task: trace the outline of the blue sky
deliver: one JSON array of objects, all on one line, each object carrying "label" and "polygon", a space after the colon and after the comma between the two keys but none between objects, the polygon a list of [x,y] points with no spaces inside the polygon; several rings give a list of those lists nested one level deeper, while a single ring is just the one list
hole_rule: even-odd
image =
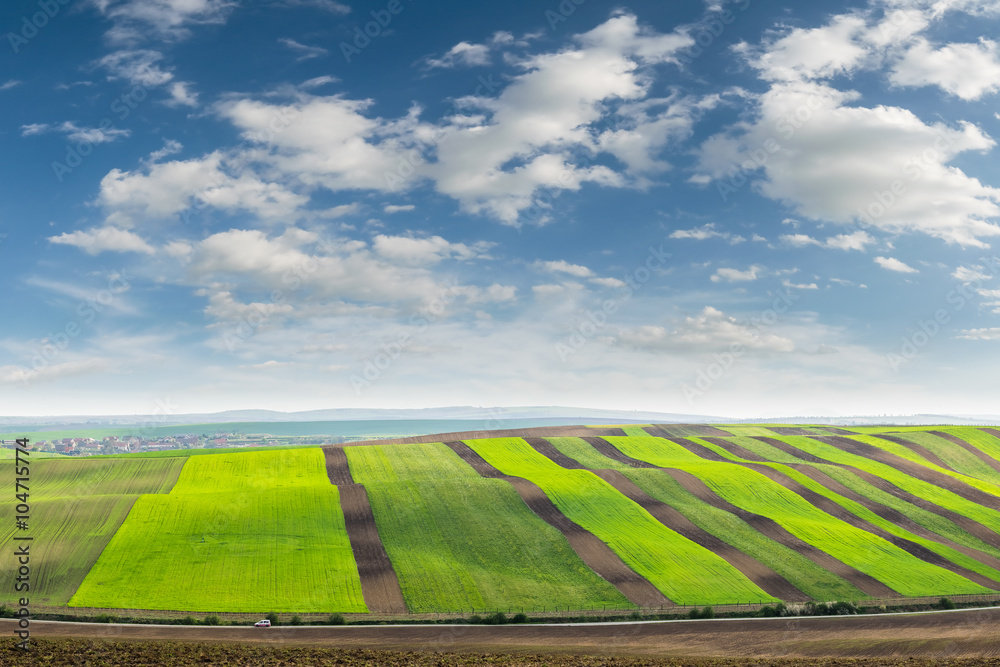
[{"label": "blue sky", "polygon": [[0,338],[0,397],[4,414],[94,414],[463,405],[564,405],[734,416],[948,413],[995,413],[1000,371],[1000,177],[995,136],[1000,135],[1000,3],[965,0],[880,0],[846,3],[515,1],[500,3],[301,0],[40,0],[4,3],[0,15],[0,262],[6,307]]}]

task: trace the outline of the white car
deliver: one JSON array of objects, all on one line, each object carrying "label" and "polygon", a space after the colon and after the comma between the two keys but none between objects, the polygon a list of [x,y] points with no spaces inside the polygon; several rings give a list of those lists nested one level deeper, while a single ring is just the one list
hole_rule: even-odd
[{"label": "white car", "polygon": [[272,622],[268,619],[264,619],[255,623],[255,627],[270,627]]}]

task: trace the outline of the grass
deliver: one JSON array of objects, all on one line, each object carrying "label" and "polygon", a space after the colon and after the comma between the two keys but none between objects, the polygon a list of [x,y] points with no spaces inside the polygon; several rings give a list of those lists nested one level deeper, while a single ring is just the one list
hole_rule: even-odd
[{"label": "grass", "polygon": [[[31,536],[31,599],[37,604],[60,605],[68,602],[129,512],[136,499],[143,493],[167,493],[176,480],[183,462],[146,460],[103,462],[75,459],[34,460],[30,467],[29,502],[31,511],[28,532],[17,531],[14,526],[13,511],[0,534],[0,541],[12,554],[14,533]],[[12,557],[0,560],[0,587],[13,595],[16,559]],[[14,498],[14,476],[12,471],[0,482],[0,493],[6,498]]]},{"label": "grass", "polygon": [[336,488],[329,483],[321,449],[274,451],[187,458],[175,488],[166,496],[142,495],[70,602],[70,606],[117,607],[193,611],[366,612],[356,566],[349,542]]},{"label": "grass", "polygon": [[679,468],[697,476],[723,499],[745,510],[771,518],[797,537],[864,573],[870,575],[901,594],[910,596],[965,593],[985,593],[987,589],[943,568],[922,561],[882,538],[848,524],[822,511],[797,494],[757,472],[736,464],[706,461],[677,444],[659,438],[633,438],[612,437],[606,438],[627,455],[663,467]]},{"label": "grass", "polygon": [[557,606],[575,609],[632,606],[619,591],[588,568],[557,530],[530,511],[507,481],[482,478],[443,443],[433,444],[345,447],[353,478],[366,487],[383,543],[396,571],[408,608],[414,612],[448,610],[540,610]]},{"label": "grass", "polygon": [[564,469],[540,454],[520,438],[468,440],[468,445],[494,466],[506,474],[525,478],[537,484],[567,517],[602,540],[634,570],[648,580],[669,598],[678,604],[719,604],[751,600],[775,601],[722,558],[664,526],[638,505],[589,471]]},{"label": "grass", "polygon": [[768,566],[806,594],[817,600],[861,599],[865,594],[844,579],[822,568],[801,554],[765,536],[730,512],[709,505],[684,489],[679,483],[663,471],[635,469],[606,457],[580,438],[548,438],[561,452],[592,469],[617,469],[650,496],[678,510],[699,527]]}]

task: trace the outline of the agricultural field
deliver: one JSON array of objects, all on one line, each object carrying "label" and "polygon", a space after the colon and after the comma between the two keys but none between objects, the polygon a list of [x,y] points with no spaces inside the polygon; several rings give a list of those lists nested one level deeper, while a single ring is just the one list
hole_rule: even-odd
[{"label": "agricultural field", "polygon": [[408,608],[413,612],[511,608],[535,610],[557,606],[575,609],[631,606],[618,590],[589,570],[558,531],[530,511],[507,482],[482,478],[444,444],[411,444],[345,448],[353,479],[366,487],[382,541],[398,575]]},{"label": "agricultural field", "polygon": [[[41,594],[33,596],[36,604],[59,605],[66,604],[116,532],[140,494],[166,494],[177,479],[182,463],[178,461],[141,460],[106,462],[66,459],[42,459],[30,463],[31,482],[29,486],[31,557],[35,589]],[[0,560],[0,585],[7,591],[14,591],[15,559]],[[0,482],[0,492],[6,498],[14,498],[14,475],[5,475]],[[4,524],[0,539],[6,545],[12,545],[16,529],[12,520]]]},{"label": "agricultural field", "polygon": [[723,559],[661,524],[647,512],[589,471],[564,469],[538,453],[522,439],[498,438],[467,441],[468,445],[489,463],[505,474],[524,478],[538,485],[567,517],[601,539],[633,569],[647,579],[670,599],[681,604],[719,604],[749,600],[769,601],[773,599]]},{"label": "agricultural field", "polygon": [[[394,587],[393,613],[475,613],[733,604],[980,595],[1000,600],[1000,442],[996,430],[964,426],[831,428],[822,426],[654,424],[524,432],[524,437],[475,438],[411,444],[363,443],[351,446],[233,450],[195,450],[82,458],[35,458],[31,464],[32,600],[48,609],[123,609],[192,612],[363,614],[388,609],[376,586]],[[0,562],[0,587],[13,591],[13,558]],[[0,534],[4,549],[11,549],[16,528],[9,524]],[[0,491],[13,497],[13,474],[0,478]]]},{"label": "agricultural field", "polygon": [[142,495],[70,601],[70,606],[207,611],[366,611],[355,561],[347,535],[337,489],[328,482],[321,450],[315,448],[275,452],[252,452],[188,458],[170,495]]}]

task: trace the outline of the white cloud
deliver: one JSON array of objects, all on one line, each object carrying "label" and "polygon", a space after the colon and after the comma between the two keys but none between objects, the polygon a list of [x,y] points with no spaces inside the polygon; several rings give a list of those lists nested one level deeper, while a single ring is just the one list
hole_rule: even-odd
[{"label": "white cloud", "polygon": [[488,258],[487,250],[490,244],[478,244],[472,247],[459,243],[452,243],[439,236],[420,238],[397,236],[377,235],[373,241],[373,248],[379,256],[404,265],[417,266],[428,266],[450,258],[464,260]]},{"label": "white cloud", "polygon": [[620,289],[626,287],[626,283],[620,279],[608,277],[604,278],[595,277],[590,279],[590,282],[605,288]]},{"label": "white cloud", "polygon": [[985,328],[962,330],[958,332],[957,338],[969,340],[1000,340],[1000,328],[995,327],[993,328]]},{"label": "white cloud", "polygon": [[9,90],[23,83],[22,81],[14,79],[10,79],[0,85],[0,92],[4,91]]},{"label": "white cloud", "polygon": [[282,38],[277,41],[298,54],[297,61],[302,61],[329,55],[329,50],[321,47],[311,46],[303,44],[293,39],[287,38]]},{"label": "white cloud", "polygon": [[335,14],[348,14],[351,10],[349,6],[334,0],[281,0],[281,4],[293,7],[300,6],[313,7]]},{"label": "white cloud", "polygon": [[52,132],[60,132],[66,134],[70,140],[75,142],[95,144],[112,142],[121,137],[128,137],[132,134],[130,130],[111,127],[103,128],[89,128],[81,127],[71,120],[58,124],[35,124],[21,125],[22,136],[29,136]]},{"label": "white cloud", "polygon": [[132,44],[153,37],[163,39],[181,39],[190,35],[190,25],[223,23],[231,10],[238,4],[232,0],[93,0],[93,3],[102,14],[112,20],[113,26],[108,32],[109,39],[114,42]]},{"label": "white cloud", "polygon": [[285,178],[297,180],[309,186],[321,186],[332,190],[359,189],[390,191],[401,189],[420,161],[420,151],[415,149],[431,138],[428,130],[422,128],[416,121],[416,108],[409,116],[393,121],[366,117],[363,113],[373,102],[348,100],[339,96],[315,97],[303,94],[289,104],[272,104],[245,98],[229,98],[217,106],[218,113],[241,129],[245,139],[266,149],[254,153],[254,158],[279,171]]},{"label": "white cloud", "polygon": [[876,263],[883,268],[891,271],[903,273],[918,273],[918,270],[895,258],[892,258],[879,256],[874,259]]},{"label": "white cloud", "polygon": [[755,265],[744,271],[731,268],[719,268],[711,278],[711,282],[745,282],[757,280],[763,268]]},{"label": "white cloud", "polygon": [[76,231],[47,238],[51,243],[77,246],[92,256],[105,251],[126,252],[137,252],[147,254],[154,254],[156,250],[140,237],[132,232],[114,227],[103,227],[84,231]]},{"label": "white cloud", "polygon": [[708,223],[700,227],[684,230],[679,229],[674,231],[670,234],[669,238],[682,239],[705,240],[715,238],[723,239],[734,245],[746,241],[744,237],[738,235],[734,235],[729,232],[721,232],[716,229],[715,223]]},{"label": "white cloud", "polygon": [[29,369],[12,365],[0,367],[0,383],[10,384],[28,382],[49,382],[74,377],[92,375],[109,371],[114,369],[115,365],[110,359],[102,358],[93,358],[84,360],[50,364],[37,369]]},{"label": "white cloud", "polygon": [[[700,152],[700,170],[718,179],[718,186],[723,193],[727,181],[756,148],[776,145],[759,171],[744,176],[761,175],[754,185],[765,197],[789,203],[800,214],[816,220],[851,225],[858,223],[892,232],[917,231],[963,246],[985,247],[984,237],[1000,235],[995,219],[1000,216],[1000,191],[948,164],[963,152],[991,150],[995,142],[975,126],[965,123],[954,129],[941,123],[927,125],[908,109],[886,106],[866,107],[855,104],[859,95],[812,83],[776,83],[758,99],[760,119],[731,135],[721,135],[704,143]],[[726,152],[715,150],[722,140],[732,145]],[[797,112],[805,121],[791,123]]]},{"label": "white cloud", "polygon": [[817,283],[793,283],[787,279],[782,282],[784,287],[798,289],[814,290],[818,289]]},{"label": "white cloud", "polygon": [[415,205],[411,204],[405,205],[384,205],[384,211],[390,214],[400,212],[407,212],[415,210]]},{"label": "white cloud", "polygon": [[[638,106],[623,110],[628,128],[614,131],[590,129],[606,114],[605,104],[616,102],[640,102],[647,96],[644,68],[673,59],[675,52],[691,43],[691,37],[679,34],[658,34],[642,29],[633,15],[621,15],[574,39],[577,46],[563,51],[532,56],[517,62],[524,73],[514,77],[498,96],[487,98],[466,98],[460,102],[476,115],[455,116],[444,130],[436,151],[437,160],[420,171],[434,179],[439,191],[459,200],[466,211],[490,216],[516,226],[523,211],[534,204],[537,190],[578,190],[585,182],[621,187],[627,180],[607,166],[585,166],[577,163],[572,151],[596,146],[613,153],[635,169],[649,160],[642,156],[661,149],[666,137],[675,135],[680,125],[687,132],[695,110],[688,101],[673,100],[676,111],[664,110],[662,100],[653,109]],[[537,222],[545,222],[547,213],[540,209]],[[544,201],[537,204],[542,209],[549,205]]]},{"label": "white cloud", "polygon": [[866,232],[862,231],[856,231],[849,234],[842,234],[828,237],[824,242],[804,234],[788,234],[779,236],[780,241],[794,247],[803,247],[811,245],[843,250],[864,250],[866,246],[875,243],[876,239]]},{"label": "white cloud", "polygon": [[916,87],[930,85],[936,85],[951,94],[967,100],[977,99],[986,94],[995,93],[1000,87],[1000,57],[996,42],[984,39],[977,44],[969,43],[951,43],[934,50],[926,39],[918,39],[893,65],[889,80],[895,85]]},{"label": "white cloud", "polygon": [[562,259],[557,261],[536,261],[533,265],[535,269],[552,273],[561,273],[577,277],[590,277],[594,273],[588,268],[581,265],[571,264]]},{"label": "white cloud", "polygon": [[771,333],[761,333],[714,308],[709,306],[696,316],[685,318],[671,327],[647,326],[619,331],[615,339],[616,344],[635,349],[654,352],[687,351],[716,351],[728,349],[733,345],[742,345],[745,349],[772,352],[793,352],[796,344],[790,339]]},{"label": "white cloud", "polygon": [[131,172],[114,169],[101,180],[101,190],[98,200],[108,211],[107,221],[117,226],[129,227],[141,220],[170,218],[193,206],[215,208],[226,211],[250,211],[262,219],[274,221],[294,218],[297,211],[308,199],[292,192],[279,184],[264,182],[249,170],[231,176],[222,155],[214,153],[199,159],[148,164],[143,169]]},{"label": "white cloud", "polygon": [[172,98],[165,103],[169,106],[185,106],[196,107],[198,104],[198,94],[190,90],[190,84],[186,82],[178,82],[171,84],[169,91]]},{"label": "white cloud", "polygon": [[158,63],[163,59],[163,54],[157,51],[141,49],[143,50],[123,50],[114,52],[105,56],[99,60],[98,64],[110,71],[109,80],[124,79],[135,85],[140,85],[146,87],[156,87],[165,84],[173,79],[172,72],[161,69]]},{"label": "white cloud", "polygon": [[324,76],[315,77],[307,80],[300,84],[300,87],[304,89],[309,89],[319,87],[330,83],[339,82],[338,78],[328,75],[322,75]]},{"label": "white cloud", "polygon": [[988,279],[992,276],[983,272],[983,267],[978,265],[971,267],[960,266],[952,273],[952,277],[964,283],[980,282]]},{"label": "white cloud", "polygon": [[867,54],[865,48],[857,43],[857,38],[863,34],[867,26],[864,17],[846,14],[832,17],[827,25],[815,29],[796,28],[779,38],[765,43],[762,49],[753,49],[743,42],[736,49],[750,60],[752,65],[761,72],[762,78],[773,81],[792,81],[831,77],[853,71]]},{"label": "white cloud", "polygon": [[490,64],[490,47],[482,44],[473,44],[463,41],[455,45],[440,59],[427,58],[427,66],[433,68],[449,68],[479,66],[484,66]]}]

